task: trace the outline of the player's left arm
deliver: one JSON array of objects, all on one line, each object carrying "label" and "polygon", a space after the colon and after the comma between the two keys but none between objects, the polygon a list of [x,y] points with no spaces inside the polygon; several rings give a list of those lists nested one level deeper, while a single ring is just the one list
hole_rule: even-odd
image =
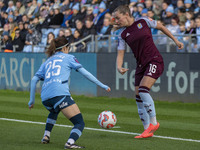
[{"label": "player's left arm", "polygon": [[79,72],[85,77],[92,82],[96,84],[107,91],[108,92],[112,91],[111,90],[110,87],[109,87],[106,85],[102,83],[95,77],[89,72],[84,68],[82,67],[76,70]]},{"label": "player's left arm", "polygon": [[183,49],[184,48],[184,44],[177,40],[167,28],[160,23],[158,21],[157,24],[156,29],[160,30],[166,35],[172,39],[178,47],[179,49]]}]

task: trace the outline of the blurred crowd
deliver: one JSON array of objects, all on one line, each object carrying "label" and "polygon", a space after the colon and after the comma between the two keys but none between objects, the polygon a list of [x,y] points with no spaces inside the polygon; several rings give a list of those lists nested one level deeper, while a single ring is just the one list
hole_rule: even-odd
[{"label": "blurred crowd", "polygon": [[[13,50],[17,52],[44,52],[46,47],[48,46],[51,40],[59,36],[65,36],[71,43],[75,43],[88,36],[89,35],[98,35],[99,48],[104,50],[103,46],[108,47],[108,41],[103,35],[118,35],[120,31],[112,30],[113,26],[111,24],[112,13],[117,6],[122,5],[128,5],[132,13],[133,17],[147,16],[162,23],[174,34],[179,34],[177,38],[185,44],[185,48],[182,50],[177,50],[173,42],[169,42],[173,51],[186,52],[189,50],[188,46],[191,46],[190,51],[195,52],[199,52],[200,46],[200,37],[192,34],[200,34],[200,0],[9,0],[0,0],[0,19],[1,47],[3,52],[13,52]],[[162,36],[163,34],[156,29],[152,29],[152,34],[161,36],[154,36],[154,41],[161,51],[166,49],[167,38]],[[86,40],[83,42],[79,42],[76,46],[76,52],[91,52],[91,45],[90,40]],[[117,36],[111,39],[112,50],[116,50],[117,44]]]}]

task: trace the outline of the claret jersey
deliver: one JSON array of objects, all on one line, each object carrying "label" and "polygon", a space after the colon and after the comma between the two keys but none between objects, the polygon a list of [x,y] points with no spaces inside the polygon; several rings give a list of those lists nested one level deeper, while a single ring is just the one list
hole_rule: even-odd
[{"label": "claret jersey", "polygon": [[155,28],[157,25],[157,21],[151,19],[151,18],[146,17],[143,17],[135,19],[135,21],[131,26],[124,28],[119,36],[118,50],[125,50],[125,43],[127,43],[131,49],[137,61],[137,65],[142,66],[144,66],[152,60],[153,58],[158,57],[162,57],[160,54],[153,41],[151,30],[150,28]]}]

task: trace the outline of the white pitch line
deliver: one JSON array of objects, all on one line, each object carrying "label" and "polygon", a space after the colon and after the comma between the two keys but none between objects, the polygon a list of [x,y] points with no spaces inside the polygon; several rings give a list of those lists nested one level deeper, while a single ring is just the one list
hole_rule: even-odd
[{"label": "white pitch line", "polygon": [[[139,133],[126,132],[122,131],[108,130],[104,129],[100,129],[85,127],[84,129],[88,130],[97,131],[107,132],[114,133],[124,134],[133,135],[139,135]],[[178,138],[172,137],[160,136],[154,135],[153,137],[164,139],[176,140],[180,141],[195,142],[196,142],[200,143],[200,140],[188,139]],[[0,118],[0,120],[8,121],[19,122],[25,123],[36,124],[41,124],[43,125],[47,123],[42,122],[29,121],[23,120],[12,119],[6,118]],[[67,125],[55,124],[55,126],[56,126],[71,128],[74,126]]]}]

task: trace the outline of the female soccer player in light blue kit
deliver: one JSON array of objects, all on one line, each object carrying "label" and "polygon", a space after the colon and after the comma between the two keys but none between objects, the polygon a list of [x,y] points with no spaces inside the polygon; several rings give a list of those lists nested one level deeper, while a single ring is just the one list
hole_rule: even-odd
[{"label": "female soccer player in light blue kit", "polygon": [[80,73],[88,79],[104,89],[108,92],[111,90],[109,86],[103,84],[90,73],[85,69],[82,66],[76,59],[73,55],[67,54],[69,53],[70,45],[64,37],[60,37],[53,40],[50,45],[46,53],[49,57],[41,66],[32,79],[31,83],[30,100],[28,104],[29,109],[33,108],[35,100],[35,93],[36,85],[39,80],[43,80],[44,82],[42,88],[41,95],[42,103],[50,113],[49,114],[46,123],[45,132],[41,143],[49,143],[50,139],[50,134],[54,125],[56,122],[60,110],[68,120],[69,119],[74,125],[73,129],[71,131],[69,138],[64,147],[65,149],[69,149],[84,148],[84,147],[76,145],[75,142],[81,135],[85,125],[83,119],[82,115],[78,107],[70,95],[68,83],[68,78],[69,80],[71,70],[74,69]]}]

